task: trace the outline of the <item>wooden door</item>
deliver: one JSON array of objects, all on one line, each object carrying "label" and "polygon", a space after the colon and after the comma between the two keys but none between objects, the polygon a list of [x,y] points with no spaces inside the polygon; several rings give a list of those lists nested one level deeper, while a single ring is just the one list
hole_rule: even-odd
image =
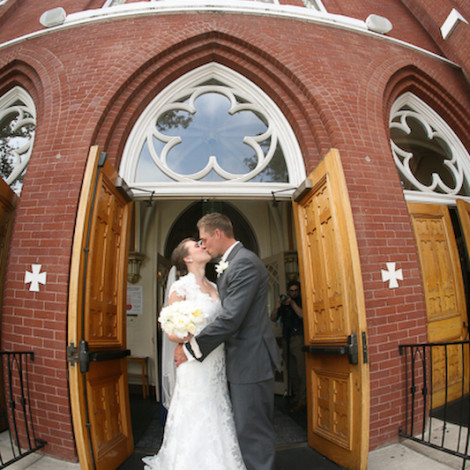
[{"label": "wooden door", "polygon": [[369,439],[369,370],[366,351],[366,321],[362,279],[356,237],[347,189],[338,151],[333,149],[325,157],[294,196],[294,207],[304,308],[305,345],[308,350],[306,359],[308,404],[308,444],[341,466],[351,469],[366,469]]},{"label": "wooden door", "polygon": [[[0,177],[0,323],[1,321],[1,317],[3,301],[3,287],[5,276],[9,243],[16,205],[17,205],[18,198],[15,193],[11,190],[8,184]],[[8,424],[6,408],[3,399],[4,395],[2,382],[0,377],[0,432],[8,428]]]},{"label": "wooden door", "polygon": [[131,208],[130,199],[122,188],[122,182],[111,164],[105,160],[106,154],[100,152],[98,147],[92,147],[90,152],[82,186],[74,238],[69,291],[69,309],[68,352],[72,415],[77,448],[82,469],[115,470],[134,451],[130,417],[127,376],[126,323],[126,293],[128,242]]},{"label": "wooden door", "polygon": [[461,199],[457,199],[457,207],[463,233],[467,250],[467,256],[470,252],[470,204],[466,202]]},{"label": "wooden door", "polygon": [[[417,244],[426,303],[428,341],[432,343],[454,342],[466,339],[466,330],[467,314],[462,275],[456,241],[449,212],[446,206],[429,204],[409,203],[408,206]],[[447,381],[447,400],[449,401],[462,396],[462,351],[461,347],[442,348],[433,349],[432,372],[433,379],[432,388],[432,408],[438,407],[443,404],[446,398],[446,379]],[[466,381],[468,389],[468,378]]]}]

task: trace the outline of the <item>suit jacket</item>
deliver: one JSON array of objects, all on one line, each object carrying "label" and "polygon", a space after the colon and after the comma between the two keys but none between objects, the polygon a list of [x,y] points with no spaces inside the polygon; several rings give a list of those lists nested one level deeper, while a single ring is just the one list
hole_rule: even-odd
[{"label": "suit jacket", "polygon": [[202,357],[198,360],[202,360],[221,343],[225,341],[227,378],[231,383],[254,383],[273,378],[275,370],[280,370],[280,353],[270,325],[269,316],[267,309],[268,285],[268,274],[262,261],[252,252],[244,248],[239,242],[233,249],[227,260],[228,266],[224,272],[219,276],[217,284],[222,305],[222,311],[217,318],[202,331],[196,338]]}]

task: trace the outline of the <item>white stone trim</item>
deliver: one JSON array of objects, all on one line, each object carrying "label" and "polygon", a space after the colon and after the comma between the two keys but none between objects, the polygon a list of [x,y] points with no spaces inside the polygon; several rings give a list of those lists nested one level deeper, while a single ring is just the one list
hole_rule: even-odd
[{"label": "white stone trim", "polygon": [[[287,120],[273,101],[256,85],[238,73],[218,63],[211,63],[200,67],[188,73],[176,80],[155,97],[139,117],[130,134],[124,150],[119,173],[134,190],[136,196],[145,195],[145,192],[152,191],[161,196],[177,195],[194,196],[204,196],[228,195],[233,196],[272,197],[272,190],[285,190],[291,187],[292,191],[279,192],[279,199],[290,197],[293,191],[306,177],[304,163],[298,142]],[[268,116],[282,146],[289,177],[289,183],[246,183],[239,179],[231,181],[215,182],[189,181],[144,183],[136,181],[135,176],[141,147],[147,135],[148,123],[165,109],[165,104],[173,101],[175,97],[183,91],[210,79],[215,79],[234,89],[235,93],[239,94],[261,109],[264,115]],[[145,189],[144,193],[137,188]]]},{"label": "white stone trim", "polygon": [[441,27],[441,32],[443,39],[447,39],[452,33],[459,21],[464,22],[468,24],[468,22],[454,7],[450,13]]},{"label": "white stone trim", "polygon": [[403,191],[406,202],[414,202],[434,204],[445,205],[449,206],[456,205],[456,200],[461,199],[469,203],[470,203],[470,197],[460,196],[456,196],[444,194],[430,193],[423,193],[416,191],[405,190]]},{"label": "white stone trim", "polygon": [[92,23],[125,18],[131,18],[140,16],[178,14],[202,12],[218,12],[282,18],[304,21],[356,32],[390,42],[442,61],[457,68],[461,68],[459,65],[443,57],[407,42],[368,30],[365,21],[341,15],[332,14],[314,9],[289,5],[282,5],[265,3],[261,1],[233,0],[229,2],[225,0],[213,0],[209,2],[205,0],[162,0],[157,2],[139,2],[79,12],[68,15],[63,25],[37,31],[0,44],[0,50],[37,37],[53,33],[60,30]]}]

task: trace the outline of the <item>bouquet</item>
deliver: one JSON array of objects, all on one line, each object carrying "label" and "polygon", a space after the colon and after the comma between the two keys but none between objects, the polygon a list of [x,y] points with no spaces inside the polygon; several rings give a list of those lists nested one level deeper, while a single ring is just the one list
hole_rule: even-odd
[{"label": "bouquet", "polygon": [[206,317],[202,310],[198,306],[195,302],[185,300],[172,303],[162,309],[159,318],[163,331],[169,334],[173,334],[182,339],[190,333],[194,335],[200,332],[206,323]]}]

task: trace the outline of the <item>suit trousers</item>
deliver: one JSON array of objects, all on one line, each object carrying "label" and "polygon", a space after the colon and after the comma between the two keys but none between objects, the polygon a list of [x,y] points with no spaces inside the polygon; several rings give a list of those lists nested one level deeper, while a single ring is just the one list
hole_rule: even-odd
[{"label": "suit trousers", "polygon": [[274,378],[256,383],[242,384],[236,384],[230,383],[230,392],[236,429],[241,451],[247,470],[273,470],[275,463],[275,434],[273,421],[274,413]]}]

